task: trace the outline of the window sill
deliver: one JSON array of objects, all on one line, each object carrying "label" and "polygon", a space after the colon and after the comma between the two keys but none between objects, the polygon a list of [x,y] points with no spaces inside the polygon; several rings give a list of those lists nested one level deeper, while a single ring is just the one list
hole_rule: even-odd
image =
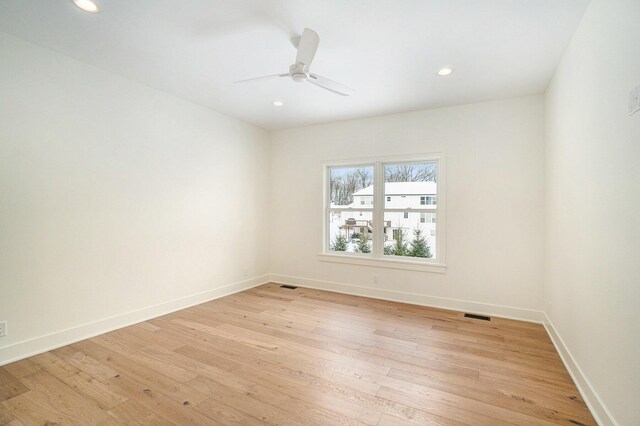
[{"label": "window sill", "polygon": [[338,254],[320,253],[318,255],[319,261],[359,265],[386,268],[409,270],[425,272],[446,273],[446,264],[432,263],[417,261],[394,259],[387,259],[373,258],[362,256]]}]

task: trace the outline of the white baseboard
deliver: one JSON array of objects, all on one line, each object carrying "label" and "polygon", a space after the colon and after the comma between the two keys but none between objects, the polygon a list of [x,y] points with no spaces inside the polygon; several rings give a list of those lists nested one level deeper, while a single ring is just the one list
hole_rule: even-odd
[{"label": "white baseboard", "polygon": [[545,312],[544,317],[544,326],[565,366],[572,378],[582,397],[595,419],[597,423],[601,426],[617,425],[617,423],[598,395],[593,387],[579,366],[566,345],[549,318]]},{"label": "white baseboard", "polygon": [[106,318],[19,342],[0,348],[0,366],[41,353],[67,345],[111,331],[192,306],[252,288],[269,282],[269,275],[263,275],[254,278],[192,295]]},{"label": "white baseboard", "polygon": [[302,287],[325,290],[366,297],[411,304],[480,314],[497,317],[543,324],[544,318],[543,312],[534,310],[498,305],[425,295],[368,287],[357,286],[349,284],[326,281],[276,274],[271,274],[271,282],[283,284],[290,284]]}]

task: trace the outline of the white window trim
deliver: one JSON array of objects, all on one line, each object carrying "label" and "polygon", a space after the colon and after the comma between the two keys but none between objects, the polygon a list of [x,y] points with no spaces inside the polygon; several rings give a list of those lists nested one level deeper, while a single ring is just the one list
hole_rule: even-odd
[{"label": "white window trim", "polygon": [[[322,249],[317,258],[322,261],[379,267],[441,273],[446,272],[445,253],[445,204],[446,178],[445,157],[443,153],[397,157],[388,157],[327,162],[323,164],[323,193],[324,205]],[[374,166],[374,185],[373,208],[364,208],[373,212],[374,223],[380,224],[384,222],[385,202],[384,186],[384,164],[427,162],[436,160],[438,167],[437,193],[436,216],[436,227],[437,231],[436,246],[437,259],[421,259],[384,256],[383,251],[384,238],[383,233],[383,227],[378,227],[373,234],[373,248],[372,253],[344,253],[329,251],[328,219],[331,211],[362,211],[361,207],[330,209],[330,201],[328,172],[330,167],[361,166]],[[425,211],[421,209],[413,209],[417,211]]]}]

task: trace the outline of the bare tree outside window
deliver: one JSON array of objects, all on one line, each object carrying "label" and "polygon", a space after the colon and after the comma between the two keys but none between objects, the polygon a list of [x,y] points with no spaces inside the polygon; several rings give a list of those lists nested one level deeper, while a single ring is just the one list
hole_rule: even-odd
[{"label": "bare tree outside window", "polygon": [[437,182],[437,164],[430,162],[426,163],[413,163],[389,165],[385,167],[385,182]]},{"label": "bare tree outside window", "polygon": [[342,206],[350,205],[353,201],[353,194],[358,191],[372,185],[373,179],[373,171],[371,166],[358,168],[350,167],[336,167],[330,169],[330,200],[333,205]]}]

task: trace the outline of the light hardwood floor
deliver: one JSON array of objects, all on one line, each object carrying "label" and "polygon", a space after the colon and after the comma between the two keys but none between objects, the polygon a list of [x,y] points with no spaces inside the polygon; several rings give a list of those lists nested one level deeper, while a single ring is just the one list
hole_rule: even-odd
[{"label": "light hardwood floor", "polygon": [[141,424],[404,425],[427,424],[458,425],[495,425],[596,424],[541,325],[495,318],[489,322],[464,318],[462,313],[301,288],[290,290],[268,284],[0,367],[0,424],[20,425],[89,424]]}]

